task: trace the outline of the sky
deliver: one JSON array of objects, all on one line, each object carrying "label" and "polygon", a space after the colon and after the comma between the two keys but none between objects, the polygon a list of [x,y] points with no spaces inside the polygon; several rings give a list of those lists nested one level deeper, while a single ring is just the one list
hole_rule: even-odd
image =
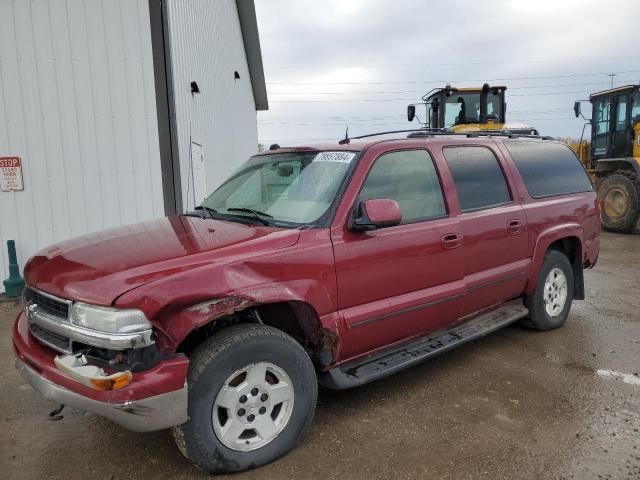
[{"label": "sky", "polygon": [[[406,105],[418,101],[429,89],[450,84],[457,87],[480,86],[484,83],[507,86],[507,121],[525,123],[538,129],[542,135],[579,138],[584,121],[574,117],[573,104],[575,100],[588,98],[589,93],[620,85],[640,83],[640,55],[636,41],[640,4],[638,0],[484,0],[477,1],[375,0],[255,0],[270,110],[258,113],[259,142],[268,145],[343,138],[348,125],[350,136],[386,130],[420,127],[406,121]],[[590,104],[583,104],[583,112],[590,112]]]}]

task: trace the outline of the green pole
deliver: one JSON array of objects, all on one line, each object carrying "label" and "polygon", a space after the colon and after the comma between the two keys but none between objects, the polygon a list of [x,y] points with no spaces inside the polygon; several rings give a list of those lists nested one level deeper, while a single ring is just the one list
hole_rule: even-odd
[{"label": "green pole", "polygon": [[15,240],[8,240],[7,244],[9,263],[9,277],[2,282],[5,288],[6,296],[11,298],[20,296],[25,286],[25,281],[20,275],[15,246]]}]

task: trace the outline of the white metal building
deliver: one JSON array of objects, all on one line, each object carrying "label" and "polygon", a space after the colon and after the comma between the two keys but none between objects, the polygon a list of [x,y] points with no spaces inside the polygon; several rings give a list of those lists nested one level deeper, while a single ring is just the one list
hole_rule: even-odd
[{"label": "white metal building", "polygon": [[266,110],[268,106],[253,0],[0,0],[0,158],[21,158],[23,190],[0,191],[0,281],[8,275],[6,240],[15,239],[21,266],[38,249],[65,238],[193,208],[257,149],[256,110]]}]

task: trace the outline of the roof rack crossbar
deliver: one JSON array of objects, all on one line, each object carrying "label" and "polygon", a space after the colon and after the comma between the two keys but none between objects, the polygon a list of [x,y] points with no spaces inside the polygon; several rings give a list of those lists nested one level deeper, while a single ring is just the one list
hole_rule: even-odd
[{"label": "roof rack crossbar", "polygon": [[497,137],[522,138],[530,138],[546,140],[553,140],[553,137],[547,136],[535,135],[513,132],[506,130],[490,130],[467,132],[437,131],[432,131],[432,132],[421,130],[423,131],[417,131],[408,135],[408,138],[413,138],[425,136],[448,135],[466,136],[467,138],[488,137]]},{"label": "roof rack crossbar", "polygon": [[382,135],[399,133],[416,132],[440,132],[445,133],[445,130],[440,128],[422,128],[418,129],[407,129],[387,131],[380,132],[368,134],[352,137],[350,137],[350,140],[359,139]]},{"label": "roof rack crossbar", "polygon": [[352,137],[348,140],[360,139],[383,135],[401,133],[409,133],[406,138],[414,138],[439,135],[446,136],[466,136],[467,138],[486,137],[493,137],[524,138],[529,138],[547,140],[553,140],[553,137],[513,132],[508,130],[491,130],[458,132],[454,132],[448,129],[438,128],[421,128],[419,129],[405,129],[379,132]]}]

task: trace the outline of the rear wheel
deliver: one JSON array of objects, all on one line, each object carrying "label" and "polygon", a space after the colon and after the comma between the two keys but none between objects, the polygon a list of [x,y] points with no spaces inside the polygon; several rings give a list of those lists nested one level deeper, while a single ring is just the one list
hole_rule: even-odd
[{"label": "rear wheel", "polygon": [[212,473],[237,472],[268,463],[292,450],[313,418],[317,395],[317,382],[313,365],[304,349],[292,338],[280,330],[265,325],[240,325],[224,330],[201,345],[191,357],[188,385],[189,389],[188,422],[173,429],[174,437],[181,452],[199,468]]},{"label": "rear wheel", "polygon": [[525,305],[529,310],[529,316],[521,321],[524,325],[537,330],[545,331],[558,328],[564,324],[569,313],[573,299],[574,291],[574,278],[572,266],[568,258],[562,252],[555,250],[549,250],[546,254],[538,277],[536,286],[532,294],[525,297]]},{"label": "rear wheel", "polygon": [[620,170],[602,179],[598,191],[599,200],[601,204],[601,212],[603,226],[608,230],[615,232],[628,233],[634,229],[640,212],[640,180],[635,172]]}]

